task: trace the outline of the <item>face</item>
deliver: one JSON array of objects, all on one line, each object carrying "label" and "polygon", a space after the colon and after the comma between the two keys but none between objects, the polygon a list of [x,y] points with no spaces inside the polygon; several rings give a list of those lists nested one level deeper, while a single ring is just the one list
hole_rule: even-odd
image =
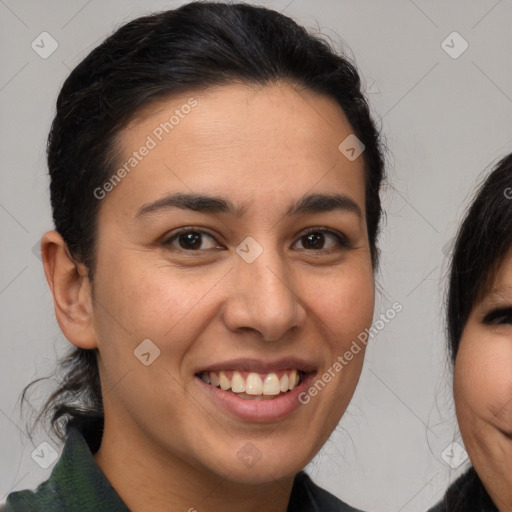
[{"label": "face", "polygon": [[[352,131],[342,111],[332,99],[282,84],[255,88],[232,84],[170,99],[148,107],[120,134],[120,169],[126,161],[135,164],[104,194],[98,219],[97,262],[94,279],[93,319],[105,405],[105,431],[110,429],[162,468],[179,467],[240,482],[272,481],[296,473],[315,455],[340,420],[352,396],[361,371],[364,347],[338,372],[332,367],[371,322],[374,302],[374,280],[366,228],[363,156],[351,161],[337,147]],[[327,380],[305,405],[307,390],[328,371]]]},{"label": "face", "polygon": [[509,511],[512,507],[512,308],[512,250],[502,264],[489,291],[474,308],[464,329],[456,360],[454,376],[454,390],[457,415],[462,436],[471,461],[495,504],[502,511]]}]

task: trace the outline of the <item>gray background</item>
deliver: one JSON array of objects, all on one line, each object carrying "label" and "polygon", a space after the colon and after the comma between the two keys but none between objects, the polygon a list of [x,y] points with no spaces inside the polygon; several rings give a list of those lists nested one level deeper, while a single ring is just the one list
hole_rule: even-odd
[{"label": "gray background", "polygon": [[[280,10],[312,29],[348,45],[364,78],[367,94],[387,139],[389,184],[383,194],[388,217],[381,240],[382,254],[377,315],[398,300],[404,308],[370,344],[358,391],[338,429],[308,468],[316,481],[358,508],[380,512],[423,511],[441,496],[446,485],[466,467],[450,468],[441,454],[458,437],[451,400],[450,373],[444,346],[442,306],[449,246],[473,188],[490,164],[511,150],[512,107],[511,30],[512,5],[510,0],[449,1],[279,0],[258,3]],[[0,405],[1,450],[0,501],[12,490],[32,488],[47,477],[53,466],[44,471],[31,459],[31,453],[43,440],[60,449],[48,435],[39,431],[32,441],[27,437],[24,418],[20,417],[18,397],[24,385],[35,378],[49,374],[67,342],[59,332],[41,264],[33,247],[51,226],[44,149],[58,91],[70,70],[96,45],[122,23],[142,14],[178,5],[182,2],[92,0],[70,1],[0,0],[0,57],[1,161],[0,222],[2,250],[0,273],[1,352],[0,365],[1,384]],[[47,30],[60,46],[45,60],[31,48],[31,43],[42,32]],[[455,60],[440,45],[455,30],[469,43],[468,49]],[[49,388],[46,384],[31,400],[34,406]],[[461,48],[460,42],[448,40],[454,52]]]}]

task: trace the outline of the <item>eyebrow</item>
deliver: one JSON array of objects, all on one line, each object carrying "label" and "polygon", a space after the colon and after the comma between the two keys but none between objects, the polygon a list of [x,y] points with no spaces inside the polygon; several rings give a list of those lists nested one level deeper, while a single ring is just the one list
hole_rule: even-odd
[{"label": "eyebrow", "polygon": [[[213,196],[195,193],[175,193],[166,196],[153,202],[142,205],[135,214],[136,218],[144,217],[152,213],[170,209],[178,209],[191,210],[208,214],[228,213],[237,218],[241,218],[247,210],[245,206],[238,205],[225,198],[218,196]],[[355,201],[343,194],[309,194],[292,203],[285,213],[285,217],[310,213],[317,213],[339,211],[355,214],[358,218],[363,219],[362,211]]]}]

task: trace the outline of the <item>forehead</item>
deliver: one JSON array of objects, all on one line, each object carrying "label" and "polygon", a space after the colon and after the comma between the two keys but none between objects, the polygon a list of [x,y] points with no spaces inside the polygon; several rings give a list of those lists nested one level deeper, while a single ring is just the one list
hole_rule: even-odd
[{"label": "forehead", "polygon": [[109,196],[109,202],[123,203],[128,209],[137,209],[140,204],[175,190],[186,192],[213,193],[224,196],[235,196],[238,203],[242,204],[266,197],[269,205],[278,204],[280,199],[301,196],[307,191],[324,192],[338,190],[350,195],[364,209],[364,162],[362,156],[350,161],[339,149],[339,145],[353,132],[340,106],[331,98],[284,84],[257,86],[231,84],[175,96],[146,106],[119,135],[120,160],[118,166],[125,165],[130,160],[132,164],[122,181]]},{"label": "forehead", "polygon": [[485,293],[482,302],[489,303],[489,304],[512,300],[512,249],[511,247],[503,260],[502,260],[494,273],[492,281]]}]

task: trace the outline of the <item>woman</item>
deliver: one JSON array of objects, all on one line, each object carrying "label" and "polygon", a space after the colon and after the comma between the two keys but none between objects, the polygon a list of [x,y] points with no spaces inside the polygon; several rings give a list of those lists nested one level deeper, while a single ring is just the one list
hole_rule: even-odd
[{"label": "woman", "polygon": [[448,331],[451,354],[454,365],[454,395],[457,417],[462,437],[473,467],[463,475],[450,487],[441,503],[432,509],[433,512],[456,511],[473,512],[510,511],[512,506],[512,374],[510,370],[512,366],[512,153],[499,162],[479,190],[459,230],[452,260],[448,299]]},{"label": "woman", "polygon": [[[331,368],[372,321],[383,162],[379,139],[353,66],[290,19],[274,11],[242,4],[194,3],[133,21],[122,27],[82,61],[66,81],[59,96],[47,150],[55,231],[47,232],[41,241],[44,266],[61,330],[75,348],[63,364],[66,379],[45,405],[57,433],[67,442],[49,480],[35,490],[10,494],[6,510],[211,511],[355,511],[316,485],[301,471],[325,443],[346,409],[360,376],[364,347],[336,374]],[[325,383],[320,392],[314,385],[320,380]]]}]

